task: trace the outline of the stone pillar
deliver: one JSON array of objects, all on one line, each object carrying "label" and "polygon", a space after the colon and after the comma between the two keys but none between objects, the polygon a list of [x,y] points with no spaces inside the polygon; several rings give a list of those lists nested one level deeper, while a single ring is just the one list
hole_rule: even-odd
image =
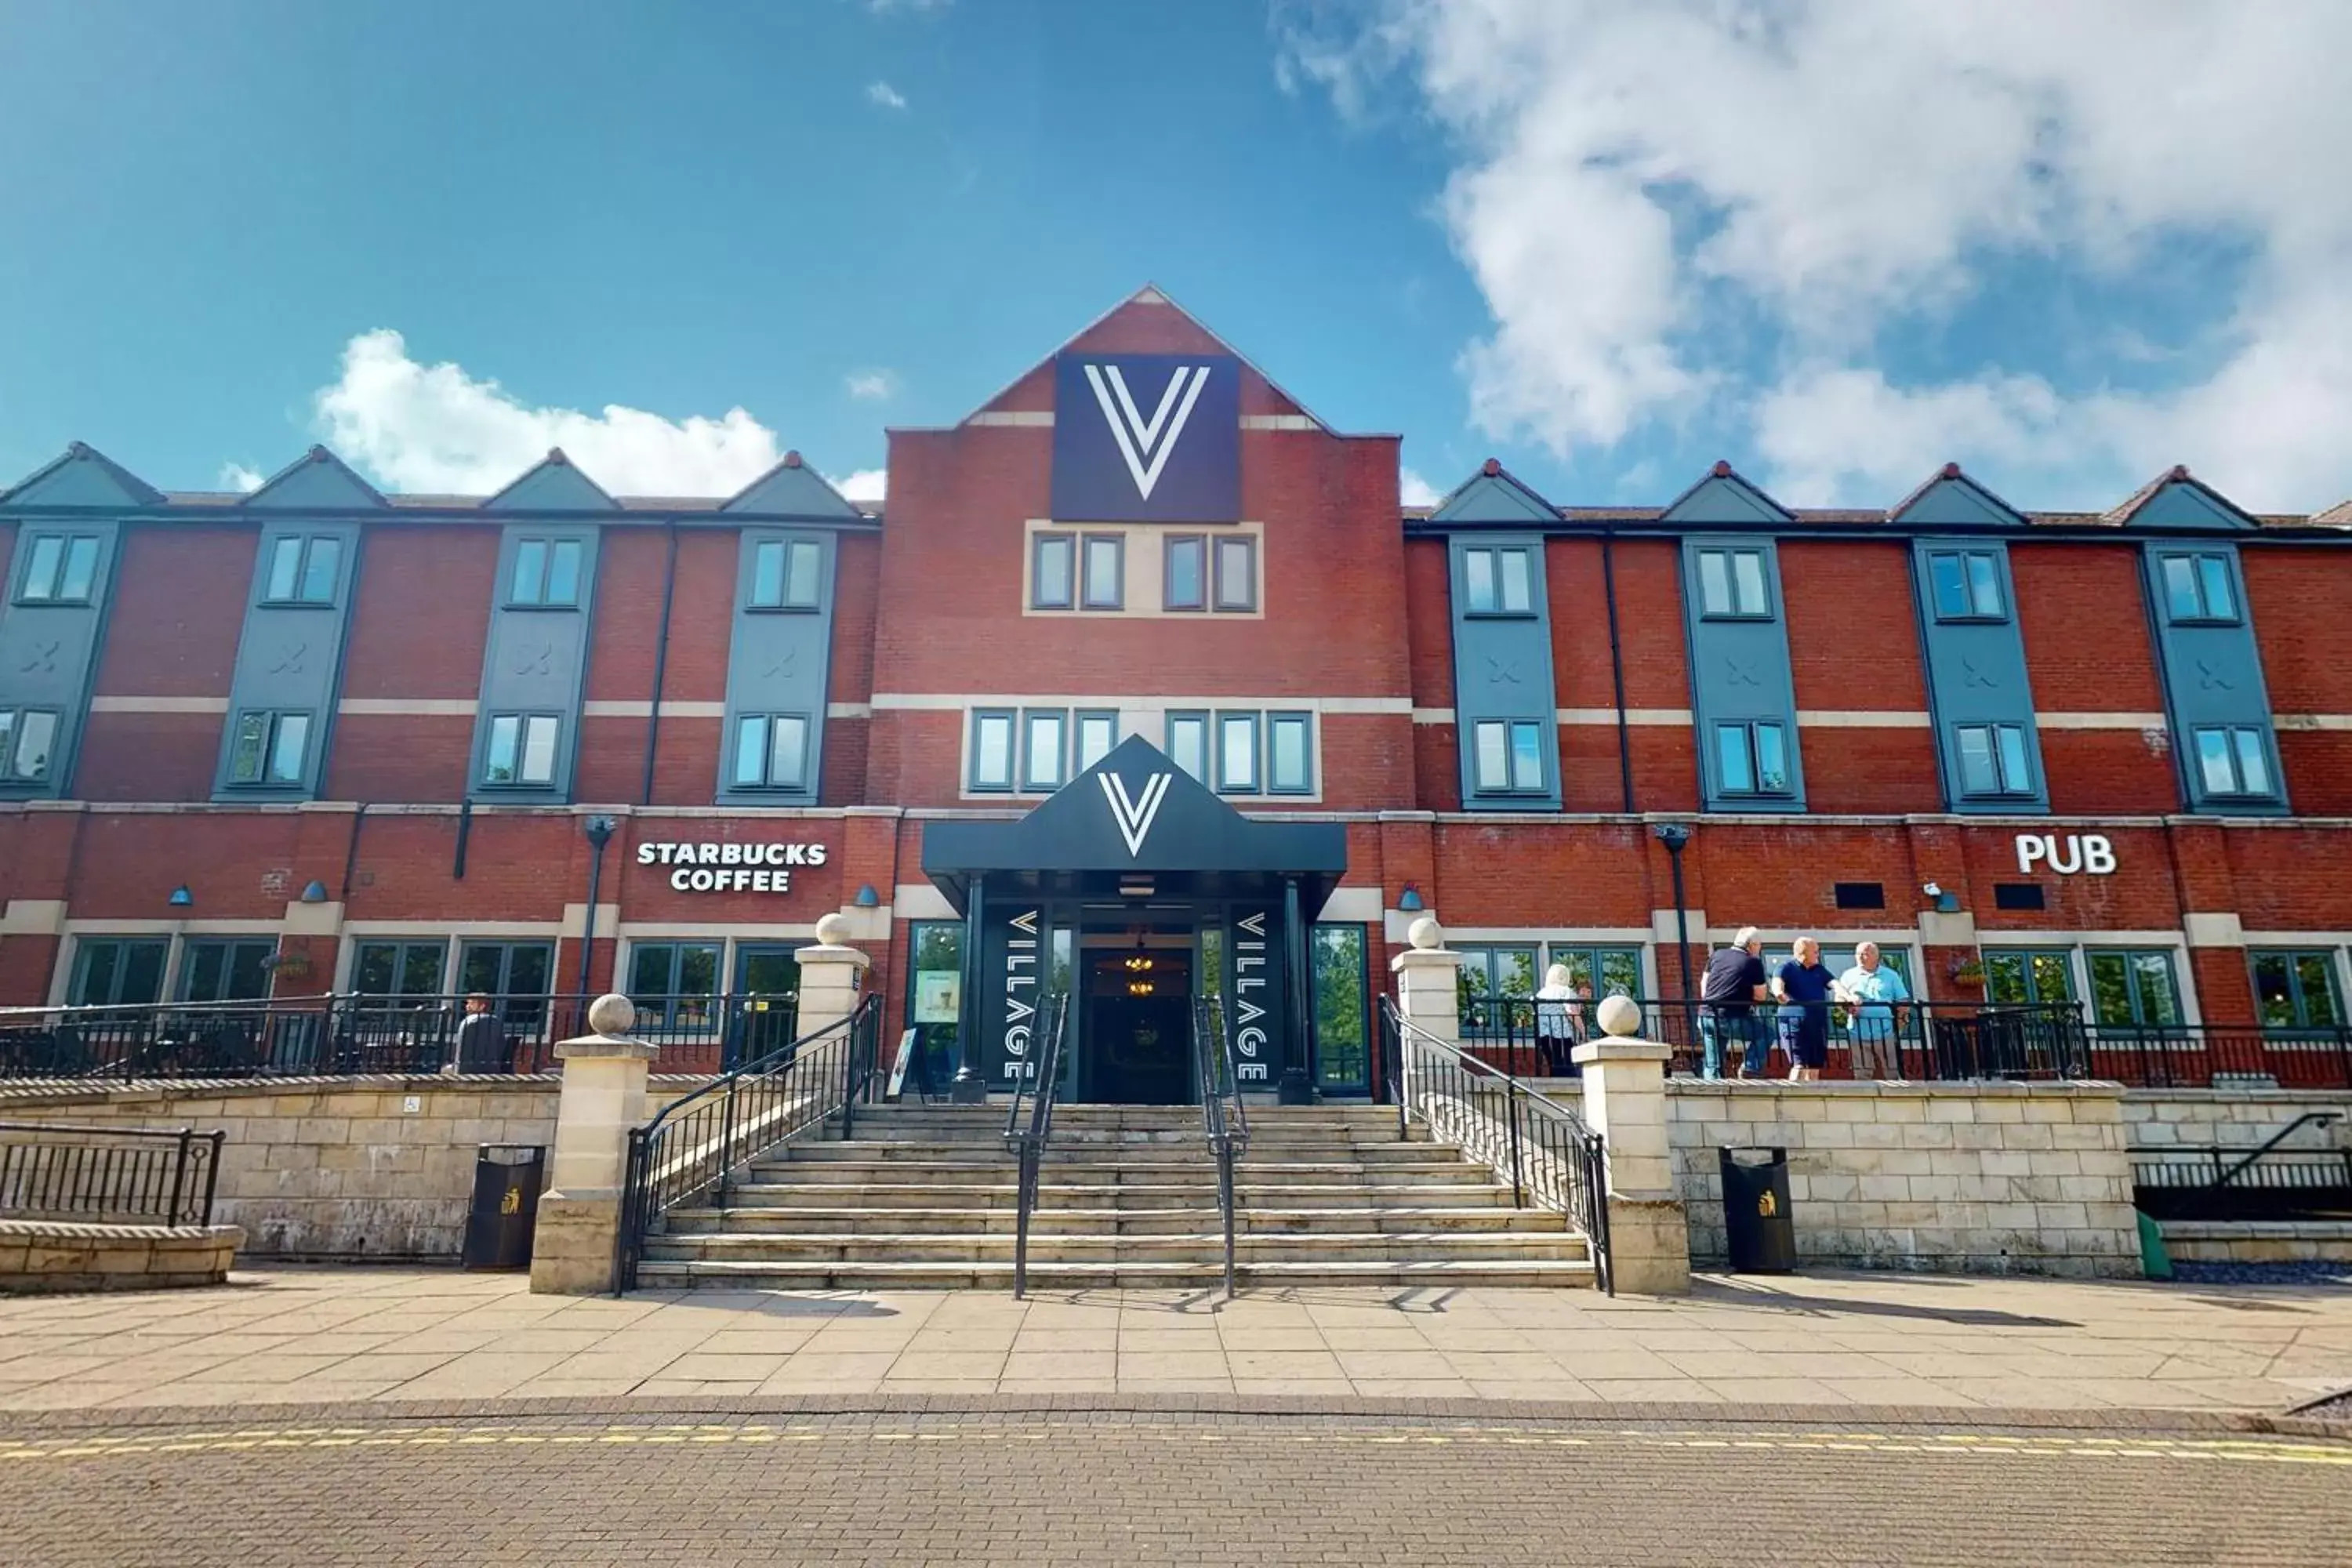
[{"label": "stone pillar", "polygon": [[1677,1188],[1670,1143],[1664,1069],[1671,1054],[1668,1046],[1632,1037],[1640,1022],[1639,1007],[1629,999],[1612,995],[1598,1005],[1596,1017],[1607,1037],[1576,1047],[1572,1058],[1581,1068],[1584,1120],[1604,1140],[1611,1259],[1616,1288],[1636,1294],[1677,1294],[1688,1291],[1690,1274],[1687,1219]]},{"label": "stone pillar", "polygon": [[850,923],[838,912],[827,912],[815,922],[816,944],[795,951],[799,972],[795,1036],[803,1037],[850,1017],[860,1002],[870,959],[865,952],[845,945]]},{"label": "stone pillar", "polygon": [[628,1132],[646,1121],[646,1081],[656,1046],[627,1037],[636,1016],[628,998],[608,994],[592,1005],[587,1016],[592,1034],[557,1043],[553,1050],[563,1068],[549,1187],[539,1199],[529,1287],[533,1293],[591,1295],[611,1290],[621,1217]]},{"label": "stone pillar", "polygon": [[[1405,1021],[1439,1040],[1457,1047],[1460,1038],[1456,978],[1461,955],[1443,947],[1443,930],[1434,919],[1424,914],[1408,928],[1409,949],[1395,957],[1390,965],[1396,977],[1398,1012]],[[1409,1035],[1400,1040],[1402,1076],[1409,1103],[1416,1065],[1412,1040]]]}]

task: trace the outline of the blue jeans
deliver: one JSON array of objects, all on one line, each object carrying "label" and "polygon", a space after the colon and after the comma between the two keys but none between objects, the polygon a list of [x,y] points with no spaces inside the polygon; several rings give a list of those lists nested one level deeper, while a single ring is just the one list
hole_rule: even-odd
[{"label": "blue jeans", "polygon": [[1711,1079],[1721,1079],[1725,1037],[1742,1048],[1741,1068],[1750,1078],[1763,1075],[1769,1058],[1769,1035],[1751,1010],[1727,1017],[1710,1006],[1702,1010],[1699,1021],[1703,1045],[1703,1077]]}]

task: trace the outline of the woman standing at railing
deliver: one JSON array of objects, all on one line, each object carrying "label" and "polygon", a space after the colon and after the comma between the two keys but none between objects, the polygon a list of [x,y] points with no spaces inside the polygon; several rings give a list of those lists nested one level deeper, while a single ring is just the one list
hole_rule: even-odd
[{"label": "woman standing at railing", "polygon": [[1556,1078],[1574,1075],[1572,1054],[1581,1009],[1568,965],[1554,963],[1546,972],[1545,984],[1536,995],[1536,1021],[1538,1039],[1550,1075]]}]

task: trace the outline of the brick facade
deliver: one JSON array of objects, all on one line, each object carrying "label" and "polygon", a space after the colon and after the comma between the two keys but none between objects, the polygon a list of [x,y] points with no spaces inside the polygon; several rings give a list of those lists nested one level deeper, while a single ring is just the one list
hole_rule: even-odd
[{"label": "brick facade", "polygon": [[[1496,816],[1464,811],[1447,547],[1435,524],[1399,506],[1397,439],[1333,434],[1252,368],[1240,390],[1242,519],[1259,529],[1259,613],[1213,617],[1024,614],[1025,530],[1050,516],[1055,377],[1048,361],[955,428],[891,432],[887,516],[838,524],[819,804],[773,812],[717,805],[740,533],[712,507],[630,501],[604,525],[571,806],[465,805],[503,522],[416,500],[359,514],[359,557],[319,800],[213,804],[262,515],[215,496],[129,508],[80,753],[63,800],[0,801],[0,1005],[63,995],[77,942],[129,931],[275,934],[310,961],[299,990],[347,982],[354,944],[428,933],[555,941],[567,986],[584,931],[590,812],[620,817],[599,888],[594,974],[605,984],[624,949],[676,931],[708,940],[803,942],[823,912],[851,914],[898,1019],[908,919],[940,916],[919,867],[927,816],[1030,805],[974,797],[964,773],[970,707],[1040,701],[1113,709],[1156,743],[1163,709],[1181,700],[1315,711],[1315,790],[1246,809],[1335,814],[1349,825],[1348,918],[1374,924],[1370,968],[1378,976],[1410,916],[1402,894],[1486,942],[1633,941],[1673,908],[1669,861],[1650,833],[1662,814],[1696,819],[1684,889],[1699,945],[1742,923],[1904,942],[1929,995],[1974,995],[1951,972],[1979,950],[1927,937],[1937,883],[1985,943],[2168,950],[2190,1016],[2241,1021],[2254,1011],[2245,955],[2229,936],[2340,950],[2351,938],[2352,752],[2352,552],[2265,522],[2237,541],[2294,816],[2255,822],[2187,817],[2136,536],[2039,517],[2008,544],[2052,815],[2015,819],[1953,816],[1939,766],[1907,532],[1846,514],[1798,515],[1778,545],[1808,809],[1782,819],[1702,814],[1680,549],[1654,513],[1565,511],[1543,549],[1560,811]],[[640,842],[821,841],[829,857],[782,895],[681,893],[635,854]],[[1164,301],[1137,300],[1104,318],[1072,344],[1104,353],[1231,352]],[[2017,837],[2038,832],[2105,836],[2118,858],[2112,875],[2021,872]],[[46,514],[15,494],[1,500],[0,570]],[[1676,984],[1671,947],[1642,936],[1650,982]],[[1882,909],[1840,909],[1836,883],[1877,883]],[[2000,888],[2037,885],[2042,909],[2000,908]],[[1159,531],[1137,528],[1129,550],[1158,550]],[[300,891],[317,882],[326,907],[306,915]]]}]

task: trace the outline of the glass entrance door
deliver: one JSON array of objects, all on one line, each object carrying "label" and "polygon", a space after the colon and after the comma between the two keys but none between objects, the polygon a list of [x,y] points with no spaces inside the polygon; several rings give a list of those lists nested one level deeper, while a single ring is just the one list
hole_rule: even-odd
[{"label": "glass entrance door", "polygon": [[795,1037],[799,973],[793,945],[778,943],[738,943],[726,1065],[731,1067],[751,1062],[789,1044]]},{"label": "glass entrance door", "polygon": [[1083,1079],[1089,1099],[1104,1102],[1137,1104],[1181,1104],[1194,1099],[1192,1055],[1192,961],[1186,948],[1138,945],[1131,950],[1087,949],[1084,968],[1082,1033],[1088,1066]]}]

